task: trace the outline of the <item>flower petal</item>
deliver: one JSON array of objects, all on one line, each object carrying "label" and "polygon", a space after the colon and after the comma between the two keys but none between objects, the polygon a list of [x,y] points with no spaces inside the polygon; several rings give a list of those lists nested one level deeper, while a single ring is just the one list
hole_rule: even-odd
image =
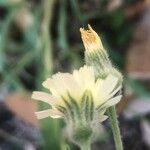
[{"label": "flower petal", "polygon": [[111,75],[109,75],[105,80],[99,79],[96,81],[95,88],[93,92],[94,93],[95,101],[96,105],[98,106],[105,103],[115,95],[122,87],[122,85],[117,85],[118,83],[118,78],[115,77]]},{"label": "flower petal", "polygon": [[101,122],[105,121],[108,117],[109,116],[103,115],[101,116],[99,116],[99,122]]},{"label": "flower petal", "polygon": [[36,91],[34,91],[32,95],[32,97],[33,99],[42,101],[46,103],[47,103],[52,106],[56,104],[57,99],[51,95],[44,92]]},{"label": "flower petal", "polygon": [[35,113],[38,119],[43,119],[47,117],[58,118],[64,117],[63,116],[63,114],[57,110],[52,109],[48,109],[46,110],[35,112]]},{"label": "flower petal", "polygon": [[111,93],[114,89],[118,82],[118,78],[112,75],[108,75],[106,79],[104,81],[102,87],[101,87],[103,92],[106,96]]},{"label": "flower petal", "polygon": [[49,89],[52,93],[52,94],[58,98],[60,98],[60,94],[62,93],[63,89],[61,85],[61,82],[59,80],[55,80],[51,78],[47,78],[49,79],[45,79],[47,80],[42,83],[42,84],[45,88]]},{"label": "flower petal", "polygon": [[63,74],[61,78],[62,78],[62,80],[64,87],[67,93],[68,91],[70,95],[74,97],[72,98],[79,99],[82,95],[82,93],[80,88],[78,84],[71,74],[67,75],[68,74]]},{"label": "flower petal", "polygon": [[121,99],[122,95],[118,95],[120,96],[117,96],[107,101],[102,107],[104,107],[108,108],[108,107],[116,105]]},{"label": "flower petal", "polygon": [[80,86],[80,88],[84,90],[87,89],[91,89],[93,86],[95,82],[94,70],[93,67],[85,66],[83,67],[82,67],[78,70],[74,70],[73,75],[73,76],[77,82]]},{"label": "flower petal", "polygon": [[121,90],[122,86],[121,84],[120,86],[119,86],[113,91],[109,94],[108,99],[109,99],[114,96],[117,92]]},{"label": "flower petal", "polygon": [[36,115],[38,119],[42,119],[50,116],[50,109],[45,110],[36,112],[35,111],[35,115]]}]

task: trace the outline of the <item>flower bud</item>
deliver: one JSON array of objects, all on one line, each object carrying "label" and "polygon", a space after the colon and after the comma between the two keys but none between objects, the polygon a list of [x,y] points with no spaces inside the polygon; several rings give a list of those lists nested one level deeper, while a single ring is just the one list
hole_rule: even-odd
[{"label": "flower bud", "polygon": [[86,30],[82,28],[80,28],[81,35],[84,47],[85,47],[85,60],[87,65],[92,66],[94,67],[95,71],[96,77],[105,78],[110,73],[120,78],[120,81],[122,81],[122,76],[120,72],[115,68],[113,67],[108,55],[107,51],[104,48],[100,38],[96,32],[94,31],[90,25],[88,25],[89,30]]}]

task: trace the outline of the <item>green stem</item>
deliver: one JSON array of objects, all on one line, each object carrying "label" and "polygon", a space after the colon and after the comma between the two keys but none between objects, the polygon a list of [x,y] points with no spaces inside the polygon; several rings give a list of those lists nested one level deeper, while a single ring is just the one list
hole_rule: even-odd
[{"label": "green stem", "polygon": [[80,149],[83,150],[91,150],[91,145],[88,143],[84,143],[80,145]]},{"label": "green stem", "polygon": [[108,114],[111,125],[112,130],[115,143],[116,150],[123,150],[123,146],[121,138],[120,130],[118,124],[117,116],[115,108],[115,106],[113,106],[109,108],[107,112]]},{"label": "green stem", "polygon": [[53,0],[44,0],[43,3],[44,10],[43,14],[42,31],[42,36],[41,34],[42,38],[43,48],[42,50],[43,56],[44,72],[45,70],[44,78],[47,77],[52,74],[53,70],[53,64],[52,47],[52,41],[49,31],[50,33],[49,29],[51,25],[51,21],[53,12],[54,4],[55,1]]},{"label": "green stem", "polygon": [[84,24],[84,20],[82,18],[82,14],[81,14],[78,0],[70,0],[71,6],[74,14],[77,19],[78,19],[79,23],[81,23],[83,25]]}]

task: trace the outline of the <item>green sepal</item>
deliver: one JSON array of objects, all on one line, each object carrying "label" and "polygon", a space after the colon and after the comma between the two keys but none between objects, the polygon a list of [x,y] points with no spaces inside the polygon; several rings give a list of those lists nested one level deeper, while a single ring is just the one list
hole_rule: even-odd
[{"label": "green sepal", "polygon": [[81,102],[81,106],[82,112],[85,117],[86,121],[92,121],[93,120],[94,112],[94,103],[92,93],[90,91],[86,90],[83,95],[82,98]]}]

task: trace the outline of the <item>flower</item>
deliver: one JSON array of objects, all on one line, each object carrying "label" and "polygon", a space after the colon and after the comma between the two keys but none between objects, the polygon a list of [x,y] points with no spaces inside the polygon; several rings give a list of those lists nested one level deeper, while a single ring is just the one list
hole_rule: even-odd
[{"label": "flower", "polygon": [[115,96],[115,94],[121,89],[121,85],[117,86],[118,84],[118,78],[112,75],[108,75],[107,78],[103,79],[100,78],[96,80],[95,78],[94,71],[93,67],[85,66],[83,67],[82,67],[78,70],[74,70],[72,74],[68,73],[58,73],[49,78],[45,81],[44,81],[42,85],[46,88],[50,90],[51,94],[46,93],[37,91],[33,92],[32,97],[33,99],[45,102],[51,106],[51,108],[43,111],[36,112],[37,118],[42,119],[47,117],[58,118],[65,118],[65,119],[78,117],[79,118],[83,118],[90,117],[87,115],[92,115],[91,120],[92,122],[94,119],[94,117],[97,121],[97,115],[100,114],[101,118],[98,116],[101,122],[107,118],[104,115],[106,108],[107,108],[119,102],[121,98],[121,95]]},{"label": "flower", "polygon": [[79,146],[85,143],[91,143],[95,138],[96,133],[97,135],[97,130],[102,129],[102,127],[99,123],[107,119],[105,112],[107,108],[116,104],[120,101],[121,95],[116,95],[121,88],[121,84],[118,84],[119,80],[118,78],[110,74],[105,79],[101,78],[96,79],[95,76],[93,67],[87,66],[85,65],[78,70],[74,70],[72,74],[68,73],[58,73],[49,78],[41,84],[46,88],[50,90],[51,94],[49,93],[41,92],[37,91],[33,92],[32,97],[33,99],[42,101],[50,105],[51,108],[41,111],[36,112],[37,119],[42,119],[47,117],[58,118],[63,118],[66,123],[66,133],[71,141]]},{"label": "flower", "polygon": [[[114,104],[114,102],[110,105],[110,101],[108,99],[108,97],[114,96],[114,92],[115,93],[115,97],[110,99],[115,99],[116,102],[117,97],[119,101],[120,97],[120,93],[122,85],[123,77],[122,79],[122,74],[114,67],[113,66],[109,58],[107,51],[104,49],[100,38],[94,30],[89,26],[88,25],[89,30],[80,29],[81,33],[81,35],[85,49],[85,59],[86,65],[91,66],[92,66],[95,72],[95,78],[97,79],[96,83],[99,85],[106,97],[104,95],[104,98],[98,88],[97,88],[94,90],[98,89],[99,93],[100,93],[98,97],[103,97],[103,98],[101,98],[105,101],[106,107],[105,109],[102,109],[102,105],[100,105],[100,112],[102,112],[102,110],[106,110],[107,107],[108,109],[108,111],[107,113],[111,124],[112,130],[114,137],[115,141],[116,149],[123,149],[120,133],[118,125],[116,112],[115,108]],[[98,81],[102,82],[104,84],[105,88],[103,87],[102,89],[102,84],[98,83]],[[113,106],[109,108],[108,108],[108,104],[109,103],[109,106]],[[112,91],[111,93],[110,95],[110,91]],[[104,117],[99,117],[102,118]]]}]

